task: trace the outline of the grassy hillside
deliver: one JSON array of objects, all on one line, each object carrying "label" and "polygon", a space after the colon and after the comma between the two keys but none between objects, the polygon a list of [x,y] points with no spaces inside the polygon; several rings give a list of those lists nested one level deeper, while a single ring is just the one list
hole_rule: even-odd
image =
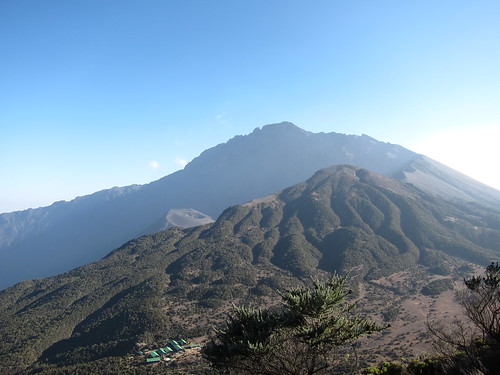
[{"label": "grassy hillside", "polygon": [[[484,264],[499,256],[500,212],[475,205],[455,204],[428,195],[412,187],[355,167],[337,166],[320,171],[307,181],[271,196],[227,209],[215,223],[184,230],[176,228],[130,241],[99,261],[58,276],[20,283],[0,293],[0,373],[10,374],[25,369],[25,373],[61,373],[68,369],[89,366],[119,366],[135,368],[135,353],[145,347],[158,347],[173,337],[201,337],[209,333],[212,325],[223,318],[231,303],[262,305],[272,304],[277,291],[308,281],[311,275],[325,277],[332,272],[350,272],[353,279],[385,287],[377,280],[410,269],[424,269],[440,276],[449,274],[452,257]],[[421,292],[415,285],[400,285],[402,294]],[[140,363],[136,367],[147,373],[153,368]],[[123,364],[129,354],[132,359]]]}]

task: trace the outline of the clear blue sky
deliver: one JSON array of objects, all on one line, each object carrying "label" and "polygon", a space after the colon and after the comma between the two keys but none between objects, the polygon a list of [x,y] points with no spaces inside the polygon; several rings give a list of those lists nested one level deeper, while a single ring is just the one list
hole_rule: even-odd
[{"label": "clear blue sky", "polygon": [[500,188],[498,139],[500,135],[500,1],[422,0],[417,1],[255,0],[198,1],[136,0],[2,0],[0,6],[0,212],[43,206],[110,187],[149,182],[175,171],[206,149],[269,123],[290,121],[307,130],[369,135],[381,141],[396,143],[434,158],[496,188]]}]

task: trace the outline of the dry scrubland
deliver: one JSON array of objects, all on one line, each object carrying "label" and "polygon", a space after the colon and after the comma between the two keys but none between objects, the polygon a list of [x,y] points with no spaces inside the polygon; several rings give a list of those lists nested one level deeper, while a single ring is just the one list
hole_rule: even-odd
[{"label": "dry scrubland", "polygon": [[[468,275],[457,270],[466,263],[456,260],[451,276],[431,275],[422,267],[396,273],[390,276],[353,284],[354,298],[359,302],[357,312],[383,324],[390,324],[389,328],[380,333],[376,333],[360,340],[358,360],[363,368],[383,361],[402,360],[410,360],[416,357],[424,357],[434,354],[433,340],[427,329],[428,322],[452,326],[454,321],[464,319],[463,312],[455,297],[456,290],[463,288],[463,277]],[[172,322],[181,326],[187,331],[194,332],[201,328],[206,332],[226,318],[233,304],[228,304],[214,308],[209,311],[201,311],[197,314],[192,312],[197,308],[195,303],[182,305],[178,305],[169,313],[173,318]],[[455,289],[444,291],[435,296],[426,296],[419,292],[430,282],[438,279],[452,279]],[[170,364],[160,364],[174,367],[198,363],[203,360],[199,350],[195,350],[176,356]],[[266,308],[275,305],[277,298],[267,297],[260,300],[259,307]],[[209,333],[192,338],[192,342],[203,344],[209,339]],[[481,274],[482,267],[467,265],[475,270],[475,274]],[[181,317],[189,315],[187,320]],[[233,303],[238,304],[237,300]]]}]

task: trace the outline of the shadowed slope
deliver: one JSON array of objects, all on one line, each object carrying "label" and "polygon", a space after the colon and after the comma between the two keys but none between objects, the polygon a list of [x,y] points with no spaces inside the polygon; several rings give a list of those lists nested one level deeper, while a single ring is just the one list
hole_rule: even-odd
[{"label": "shadowed slope", "polygon": [[[288,122],[256,128],[250,135],[235,137],[227,142],[207,150],[181,170],[149,184],[110,189],[76,199],[70,202],[59,202],[47,207],[0,215],[0,289],[22,280],[52,275],[101,258],[107,251],[135,237],[162,229],[169,210],[178,208],[193,209],[215,218],[227,207],[265,196],[304,180],[320,169],[337,164],[353,164],[393,178],[400,178],[430,193],[447,196],[468,201],[477,201],[500,207],[500,193],[433,161],[400,146],[378,141],[365,135],[359,136],[330,133],[310,133]],[[349,205],[342,207],[338,210],[350,210]],[[367,211],[363,214],[365,219],[371,213]],[[360,218],[350,217],[355,221]]]},{"label": "shadowed slope", "polygon": [[0,293],[0,361],[6,374],[9,368],[23,368],[38,360],[49,363],[66,364],[86,362],[112,355],[124,355],[133,351],[137,342],[144,342],[153,345],[175,335],[184,334],[199,336],[207,333],[211,323],[223,317],[221,308],[230,301],[262,303],[276,291],[307,280],[310,275],[351,271],[358,277],[372,279],[421,264],[433,268],[450,255],[484,263],[500,254],[500,212],[471,205],[456,205],[431,196],[413,187],[359,168],[350,166],[336,166],[319,171],[307,181],[270,196],[225,210],[215,223],[183,230],[175,228],[157,234],[144,236],[125,244],[100,261],[54,277],[21,283]]}]

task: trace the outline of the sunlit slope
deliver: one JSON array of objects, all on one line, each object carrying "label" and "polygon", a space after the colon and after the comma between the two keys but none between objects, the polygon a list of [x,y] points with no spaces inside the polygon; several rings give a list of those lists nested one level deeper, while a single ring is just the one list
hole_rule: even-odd
[{"label": "sunlit slope", "polygon": [[435,194],[450,199],[460,200],[468,202],[479,202],[500,208],[500,191],[483,184],[459,172],[423,155],[421,155],[409,163],[406,167],[402,169],[400,174],[393,176],[401,181],[410,183],[431,194]]}]

